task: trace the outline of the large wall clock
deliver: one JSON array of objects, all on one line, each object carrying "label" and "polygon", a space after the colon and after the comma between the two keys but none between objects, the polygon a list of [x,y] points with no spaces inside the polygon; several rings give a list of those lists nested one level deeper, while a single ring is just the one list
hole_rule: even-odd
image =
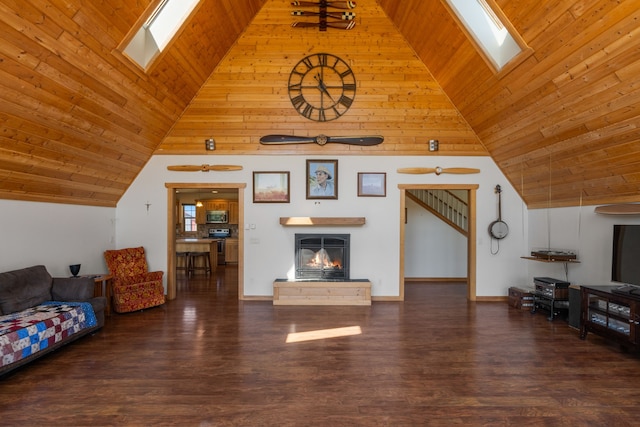
[{"label": "large wall clock", "polygon": [[299,61],[291,72],[288,84],[288,92],[292,103],[297,112],[308,119],[323,122],[336,119],[346,113],[353,103],[356,90],[356,80],[353,72],[347,63],[335,55],[324,53],[316,53],[308,56]]}]

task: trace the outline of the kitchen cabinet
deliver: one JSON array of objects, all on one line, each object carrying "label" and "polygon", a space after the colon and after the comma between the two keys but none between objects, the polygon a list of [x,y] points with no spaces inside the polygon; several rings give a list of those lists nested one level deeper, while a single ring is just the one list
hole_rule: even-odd
[{"label": "kitchen cabinet", "polygon": [[206,200],[203,202],[205,207],[206,212],[207,211],[211,210],[216,211],[228,211],[229,209],[229,203],[227,200],[217,199],[215,200]]},{"label": "kitchen cabinet", "polygon": [[196,207],[196,224],[205,224],[206,222],[206,208],[203,203],[203,206],[198,207],[197,205]]},{"label": "kitchen cabinet", "polygon": [[238,224],[239,222],[239,203],[236,201],[229,201],[229,221],[227,221],[231,224]]},{"label": "kitchen cabinet", "polygon": [[238,261],[239,242],[237,238],[227,238],[225,241],[225,263],[237,263]]}]

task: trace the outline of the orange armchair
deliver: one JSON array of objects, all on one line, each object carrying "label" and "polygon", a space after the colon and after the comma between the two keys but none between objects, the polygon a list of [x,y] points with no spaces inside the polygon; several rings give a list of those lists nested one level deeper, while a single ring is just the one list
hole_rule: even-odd
[{"label": "orange armchair", "polygon": [[112,286],[113,310],[119,313],[130,312],[165,304],[164,288],[162,281],[163,271],[149,272],[144,249],[143,247],[116,250],[108,250],[104,252],[105,260],[111,275],[113,275]]}]

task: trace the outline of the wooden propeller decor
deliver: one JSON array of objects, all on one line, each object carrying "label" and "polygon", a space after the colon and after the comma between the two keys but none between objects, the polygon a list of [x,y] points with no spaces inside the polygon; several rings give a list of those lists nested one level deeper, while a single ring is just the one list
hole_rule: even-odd
[{"label": "wooden propeller decor", "polygon": [[[339,9],[352,9],[356,7],[356,2],[352,1],[325,1],[324,7],[334,8]],[[316,2],[310,1],[294,1],[290,4],[293,6],[314,7],[321,7],[323,2],[321,1]]]},{"label": "wooden propeller decor", "polygon": [[167,166],[167,169],[171,171],[192,172],[199,171],[203,172],[216,171],[233,171],[242,170],[244,167],[237,165],[213,165],[204,164],[200,165],[173,165]]},{"label": "wooden propeller decor", "polygon": [[438,166],[434,168],[418,167],[399,168],[397,171],[398,173],[411,174],[425,174],[434,173],[438,175],[445,173],[452,174],[472,174],[479,173],[481,169],[471,168],[443,168]]},{"label": "wooden propeller decor", "polygon": [[384,137],[379,135],[365,136],[340,136],[332,137],[321,134],[315,137],[311,137],[287,135],[267,135],[260,138],[260,143],[266,145],[289,144],[300,144],[315,143],[322,146],[328,143],[337,143],[364,146],[371,146],[380,144],[384,141]]},{"label": "wooden propeller decor", "polygon": [[297,27],[301,28],[305,27],[309,28],[309,27],[326,28],[332,28],[343,29],[347,30],[352,29],[355,25],[355,21],[338,21],[332,22],[328,21],[323,24],[322,23],[308,22],[294,22],[290,25],[293,27]]},{"label": "wooden propeller decor", "polygon": [[[349,21],[355,19],[355,12],[326,12],[326,17],[335,19],[340,20],[345,20]],[[295,10],[291,12],[291,16],[319,16],[322,14],[319,12],[308,11],[300,10]]]},{"label": "wooden propeller decor", "polygon": [[350,11],[341,13],[329,10],[327,9],[335,9],[350,10],[356,8],[356,3],[352,1],[332,1],[322,0],[317,2],[307,1],[295,1],[290,4],[293,6],[317,8],[318,11],[295,10],[290,13],[294,16],[306,17],[309,16],[318,16],[318,22],[301,21],[293,22],[290,26],[300,28],[317,27],[321,31],[327,31],[327,28],[333,28],[349,30],[355,27],[355,12]]}]

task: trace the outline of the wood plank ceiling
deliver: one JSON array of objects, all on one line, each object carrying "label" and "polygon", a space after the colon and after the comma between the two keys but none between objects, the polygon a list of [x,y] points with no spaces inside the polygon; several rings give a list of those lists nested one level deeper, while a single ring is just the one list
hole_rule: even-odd
[{"label": "wood plank ceiling", "polygon": [[[136,67],[118,52],[133,26],[157,0],[4,0],[0,6],[0,198],[105,206],[114,206],[153,154],[204,154],[204,138],[216,138],[216,154],[420,155],[419,163],[434,167],[428,156],[455,155],[490,155],[531,208],[640,201],[640,134],[637,129],[640,92],[640,2],[595,0],[542,2],[538,0],[495,0],[534,53],[525,62],[498,77],[489,69],[439,0],[358,0],[356,27],[348,31],[291,28],[289,0],[204,0],[174,42],[146,73]],[[358,79],[356,102],[341,119],[322,125],[302,118],[291,107],[285,86],[292,66],[306,54],[324,51],[348,60]],[[383,145],[358,150],[347,146],[260,146],[258,139],[267,133],[360,135],[376,133],[386,136]],[[439,138],[440,152],[429,153],[426,141]]]}]

